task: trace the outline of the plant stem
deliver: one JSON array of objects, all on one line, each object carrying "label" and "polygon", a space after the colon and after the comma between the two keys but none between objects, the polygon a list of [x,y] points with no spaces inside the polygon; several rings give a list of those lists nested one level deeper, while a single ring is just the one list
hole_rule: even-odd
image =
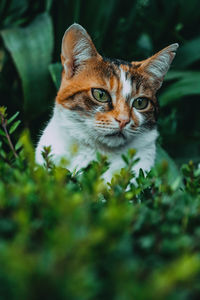
[{"label": "plant stem", "polygon": [[6,124],[6,120],[1,112],[0,111],[1,123],[1,124],[6,135],[6,137],[8,141],[9,146],[15,157],[16,159],[18,156],[15,150],[11,140],[9,134],[7,130]]}]

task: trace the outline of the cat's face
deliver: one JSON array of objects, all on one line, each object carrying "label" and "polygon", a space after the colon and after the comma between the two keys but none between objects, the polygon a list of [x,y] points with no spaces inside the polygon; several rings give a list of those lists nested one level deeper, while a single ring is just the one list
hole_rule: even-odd
[{"label": "cat's face", "polygon": [[127,62],[119,60],[113,60],[104,58],[99,55],[86,31],[79,24],[73,24],[66,32],[63,38],[61,59],[64,67],[62,78],[61,86],[56,99],[59,104],[71,114],[71,119],[75,126],[80,124],[80,130],[88,131],[88,135],[97,141],[109,147],[119,147],[132,141],[134,137],[145,132],[155,129],[158,110],[158,104],[156,98],[156,92],[159,88],[174,56],[178,45],[174,44],[164,49],[149,59],[139,62]]}]

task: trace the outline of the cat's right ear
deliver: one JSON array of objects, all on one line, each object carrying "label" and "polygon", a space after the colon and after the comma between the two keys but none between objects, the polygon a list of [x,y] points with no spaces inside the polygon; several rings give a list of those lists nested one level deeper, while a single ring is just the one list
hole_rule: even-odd
[{"label": "cat's right ear", "polygon": [[100,57],[90,37],[87,32],[81,25],[75,23],[69,27],[66,31],[64,35],[62,40],[61,59],[67,78],[71,78],[73,76],[80,66],[84,65],[87,61],[93,57]]}]

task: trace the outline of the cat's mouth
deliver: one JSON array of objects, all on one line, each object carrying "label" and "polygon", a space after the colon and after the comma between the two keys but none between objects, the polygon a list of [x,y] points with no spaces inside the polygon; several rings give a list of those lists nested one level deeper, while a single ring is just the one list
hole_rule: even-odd
[{"label": "cat's mouth", "polygon": [[126,139],[125,135],[120,131],[118,131],[110,134],[106,134],[106,137],[110,137],[113,138],[111,137],[120,138]]}]

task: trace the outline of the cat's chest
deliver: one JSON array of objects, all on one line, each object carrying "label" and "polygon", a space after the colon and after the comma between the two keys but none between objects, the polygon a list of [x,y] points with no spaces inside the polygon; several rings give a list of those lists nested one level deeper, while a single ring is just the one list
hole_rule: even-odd
[{"label": "cat's chest", "polygon": [[[70,165],[68,165],[68,167],[72,172],[77,171],[88,166],[91,161],[96,160],[96,156],[97,150],[89,147],[83,147],[81,146],[76,154],[72,158],[71,156]],[[120,151],[115,152],[115,151],[107,153],[99,151],[101,153],[107,156],[107,157],[109,164],[109,168],[102,176],[106,182],[109,182],[114,174],[120,172],[121,168],[125,167],[125,163],[123,159],[122,158],[122,154],[128,153],[127,152],[128,148],[123,149]],[[150,171],[150,170],[154,163],[156,150],[155,144],[153,144],[147,148],[139,150],[136,155],[135,158],[139,158],[139,162],[134,165],[133,170],[137,176],[141,167],[144,171]],[[133,148],[135,147],[131,147],[129,148]]]},{"label": "cat's chest", "polygon": [[[71,161],[69,167],[70,170],[72,171],[76,169],[77,170],[88,166],[91,161],[96,160],[97,151],[88,147],[80,147],[79,151],[75,154],[72,156]],[[109,163],[109,172],[113,174],[116,171],[121,169],[125,165],[123,159],[121,158],[121,154],[123,153],[107,153],[103,152],[102,154],[106,155]],[[99,151],[100,153],[102,152],[100,151]]]}]

